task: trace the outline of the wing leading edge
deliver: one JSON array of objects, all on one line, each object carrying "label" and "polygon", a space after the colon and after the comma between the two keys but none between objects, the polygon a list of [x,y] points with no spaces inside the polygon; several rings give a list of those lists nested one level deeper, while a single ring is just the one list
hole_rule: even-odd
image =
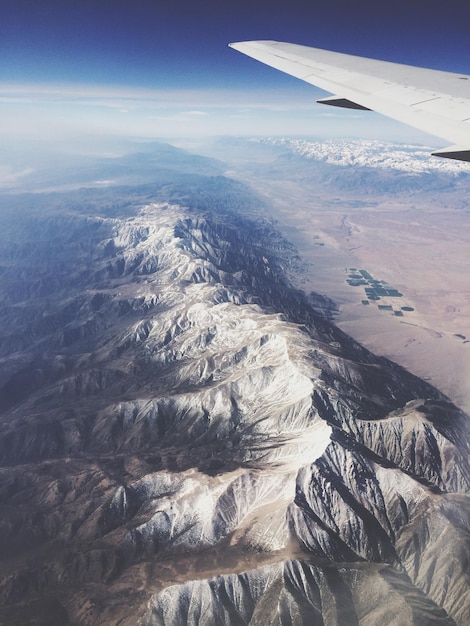
[{"label": "wing leading edge", "polygon": [[470,162],[470,76],[371,59],[294,44],[272,41],[248,41],[228,44],[233,48],[257,60],[318,87],[335,95],[317,101],[323,104],[355,109],[372,110],[424,131],[454,144],[432,154]]}]

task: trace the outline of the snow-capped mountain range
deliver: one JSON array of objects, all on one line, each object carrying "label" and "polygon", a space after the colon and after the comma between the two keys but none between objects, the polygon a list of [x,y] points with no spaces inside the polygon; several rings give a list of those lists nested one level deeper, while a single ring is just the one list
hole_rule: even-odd
[{"label": "snow-capped mountain range", "polygon": [[447,174],[453,177],[464,175],[470,175],[470,167],[467,163],[434,157],[430,157],[431,147],[406,144],[392,144],[375,140],[344,140],[334,139],[322,141],[311,141],[302,139],[276,138],[271,138],[253,141],[264,141],[276,146],[283,147],[295,154],[307,159],[345,167],[355,166],[371,168],[389,169],[412,174],[434,173]]}]

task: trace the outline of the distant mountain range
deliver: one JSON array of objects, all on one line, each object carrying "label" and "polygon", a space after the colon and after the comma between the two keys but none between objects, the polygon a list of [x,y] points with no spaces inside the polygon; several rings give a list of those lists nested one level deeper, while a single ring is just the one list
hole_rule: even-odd
[{"label": "distant mountain range", "polygon": [[470,176],[469,166],[464,163],[441,158],[430,158],[429,152],[433,148],[414,145],[396,144],[374,140],[336,140],[314,141],[299,139],[280,139],[275,138],[264,140],[273,145],[285,147],[294,153],[305,158],[345,167],[352,166],[395,170],[412,174],[425,174],[429,173],[446,174],[453,178],[460,176]]},{"label": "distant mountain range", "polygon": [[468,208],[468,192],[470,184],[470,167],[465,163],[429,156],[430,147],[396,144],[370,140],[313,140],[298,138],[275,138],[252,138],[248,140],[232,140],[234,153],[242,153],[244,148],[248,153],[264,155],[257,164],[253,158],[254,168],[259,167],[265,177],[297,179],[299,186],[317,187],[318,191],[328,195],[347,192],[353,195],[352,200],[359,201],[365,197],[378,196],[381,200],[390,195],[410,201],[410,194],[419,194],[419,201],[441,194],[453,193],[450,202]]}]

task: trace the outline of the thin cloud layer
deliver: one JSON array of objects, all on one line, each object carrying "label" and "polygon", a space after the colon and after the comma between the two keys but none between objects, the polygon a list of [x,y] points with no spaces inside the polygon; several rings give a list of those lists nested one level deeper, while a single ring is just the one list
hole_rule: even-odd
[{"label": "thin cloud layer", "polygon": [[[57,139],[78,134],[159,137],[234,135],[258,135],[359,136],[388,138],[392,129],[393,139],[410,139],[410,133],[374,114],[361,112],[339,112],[333,115],[314,103],[319,91],[309,87],[284,93],[277,90],[203,89],[158,89],[79,85],[44,85],[0,83],[0,133],[7,138]],[[415,140],[419,140],[422,134],[416,133]]]}]

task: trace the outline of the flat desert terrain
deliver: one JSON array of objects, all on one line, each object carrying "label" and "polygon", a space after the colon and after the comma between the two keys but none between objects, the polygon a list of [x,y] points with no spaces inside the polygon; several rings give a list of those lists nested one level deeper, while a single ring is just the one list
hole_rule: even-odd
[{"label": "flat desert terrain", "polygon": [[[302,289],[323,294],[334,300],[338,308],[336,324],[372,351],[391,359],[438,388],[466,412],[470,411],[470,211],[465,199],[465,184],[454,190],[452,186],[436,191],[413,189],[409,194],[352,189],[332,190],[332,184],[321,185],[316,177],[308,179],[308,168],[315,169],[315,163],[308,163],[303,167],[273,167],[247,170],[239,166],[229,174],[249,183],[265,200],[277,228],[296,246],[302,259],[303,271],[294,273],[292,278]],[[384,282],[401,293],[401,297],[383,297],[366,305],[361,302],[367,298],[363,285],[351,286],[347,281],[352,269],[366,271],[373,279]]]}]

